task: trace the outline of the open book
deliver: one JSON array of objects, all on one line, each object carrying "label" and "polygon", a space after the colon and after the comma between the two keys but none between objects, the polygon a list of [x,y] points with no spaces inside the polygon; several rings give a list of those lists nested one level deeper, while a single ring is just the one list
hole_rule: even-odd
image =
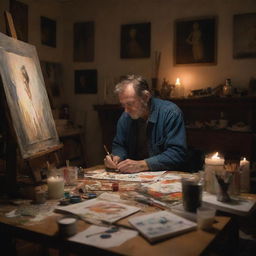
[{"label": "open book", "polygon": [[79,216],[79,217],[92,223],[96,223],[93,221],[99,221],[107,223],[113,223],[118,220],[134,213],[140,210],[140,208],[113,201],[113,202],[105,200],[101,200],[96,198],[97,199],[93,199],[79,203],[66,206],[60,206],[55,208],[55,212],[66,214],[73,214]]},{"label": "open book", "polygon": [[197,228],[197,223],[188,220],[170,212],[166,211],[161,211],[148,214],[130,218],[129,220],[130,224],[136,228],[148,241],[152,243],[174,236],[193,230]]}]

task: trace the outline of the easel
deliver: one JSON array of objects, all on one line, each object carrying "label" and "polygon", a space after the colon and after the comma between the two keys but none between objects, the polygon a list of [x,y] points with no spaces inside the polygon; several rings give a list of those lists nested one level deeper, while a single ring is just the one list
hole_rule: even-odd
[{"label": "easel", "polygon": [[[7,191],[6,191],[9,196],[17,196],[18,193],[17,188],[17,174],[19,167],[17,161],[18,154],[17,145],[17,141],[15,133],[13,128],[6,98],[4,96],[3,85],[1,89],[2,91],[3,105],[6,115],[6,121],[8,129],[7,133],[6,158],[6,175]],[[30,173],[32,179],[33,185],[40,185],[42,182],[39,171],[43,164],[45,165],[46,161],[48,161],[53,156],[57,165],[59,162],[58,151],[63,147],[63,143],[58,145],[39,152],[23,160],[26,164]],[[17,34],[14,25],[12,16],[9,12],[5,11],[5,16],[7,31],[7,35],[13,38],[17,39]]]}]

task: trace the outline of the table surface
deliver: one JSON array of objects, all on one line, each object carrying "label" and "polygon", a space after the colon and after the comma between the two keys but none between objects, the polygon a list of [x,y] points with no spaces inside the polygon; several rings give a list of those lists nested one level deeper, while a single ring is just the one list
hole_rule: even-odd
[{"label": "table surface", "polygon": [[[7,232],[12,236],[26,240],[42,243],[49,247],[57,248],[79,253],[91,251],[92,253],[104,251],[104,255],[111,255],[115,254],[128,255],[177,255],[199,255],[209,247],[214,240],[218,239],[230,223],[232,218],[225,216],[216,216],[216,221],[214,224],[214,232],[209,232],[201,230],[192,231],[166,240],[152,245],[139,235],[127,241],[120,246],[107,249],[102,249],[83,244],[79,244],[62,238],[58,235],[58,228],[56,220],[62,215],[54,213],[50,216],[36,222],[32,222],[28,225],[24,224],[22,218],[26,219],[29,217],[20,217],[8,218],[4,215],[17,207],[9,204],[0,204],[0,227],[3,232]],[[80,220],[78,222],[78,231],[82,231],[91,225]],[[149,206],[144,206],[144,210],[149,212],[160,209]],[[118,224],[129,225],[127,217],[117,222]],[[120,192],[112,192],[116,194]],[[93,168],[99,168],[97,166]]]}]

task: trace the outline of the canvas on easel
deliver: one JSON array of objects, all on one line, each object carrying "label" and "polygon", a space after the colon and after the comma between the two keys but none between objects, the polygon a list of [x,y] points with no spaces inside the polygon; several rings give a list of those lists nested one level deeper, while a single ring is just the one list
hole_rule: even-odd
[{"label": "canvas on easel", "polygon": [[35,46],[25,43],[14,38],[9,37],[4,34],[0,33],[0,72],[3,84],[5,94],[13,126],[17,139],[22,158],[24,159],[28,159],[36,155],[39,155],[54,148],[58,148],[60,144],[50,106],[49,101],[45,87],[40,65]]}]

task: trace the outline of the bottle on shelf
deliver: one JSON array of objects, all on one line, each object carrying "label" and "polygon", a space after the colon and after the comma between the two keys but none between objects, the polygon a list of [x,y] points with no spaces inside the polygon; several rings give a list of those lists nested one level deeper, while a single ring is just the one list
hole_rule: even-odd
[{"label": "bottle on shelf", "polygon": [[226,96],[232,96],[232,92],[233,88],[231,79],[229,77],[227,80],[226,78],[225,85],[223,87],[223,95]]}]

